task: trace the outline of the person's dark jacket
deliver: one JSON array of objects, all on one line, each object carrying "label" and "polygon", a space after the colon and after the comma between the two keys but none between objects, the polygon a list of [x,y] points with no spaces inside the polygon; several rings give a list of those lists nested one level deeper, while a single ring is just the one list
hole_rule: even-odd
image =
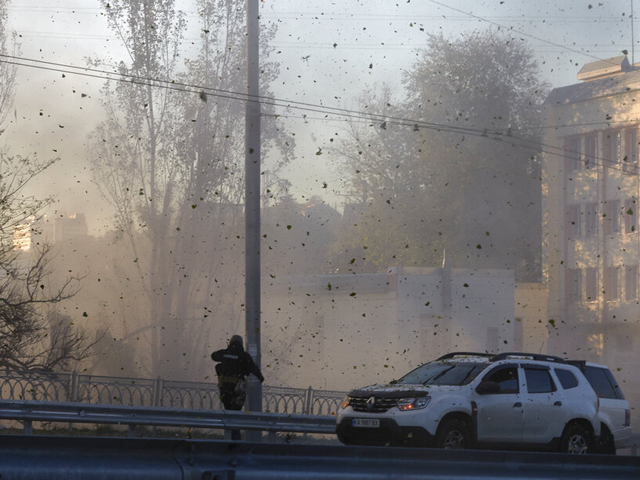
[{"label": "person's dark jacket", "polygon": [[244,379],[247,375],[252,374],[256,376],[263,383],[264,378],[260,370],[253,360],[250,354],[246,352],[241,344],[232,341],[227,348],[213,352],[211,355],[212,360],[216,362],[220,362],[216,367],[216,372],[221,381],[225,382],[225,379],[236,381],[240,379]]}]

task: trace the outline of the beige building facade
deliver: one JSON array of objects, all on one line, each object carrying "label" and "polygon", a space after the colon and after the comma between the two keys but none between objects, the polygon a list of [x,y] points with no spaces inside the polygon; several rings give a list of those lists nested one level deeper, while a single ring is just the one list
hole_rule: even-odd
[{"label": "beige building facade", "polygon": [[513,271],[453,268],[445,263],[442,267],[424,268],[395,268],[384,274],[290,276],[273,279],[263,286],[262,331],[262,368],[271,383],[297,387],[343,390],[398,378],[421,364],[451,351],[520,351],[527,347],[539,351],[547,342],[545,290],[538,284],[515,284]]},{"label": "beige building facade", "polygon": [[636,368],[640,343],[640,292],[639,288],[640,236],[638,229],[638,202],[640,191],[638,160],[640,125],[640,70],[633,69],[626,56],[587,64],[577,76],[581,83],[555,89],[546,100],[546,120],[543,144],[543,270],[548,292],[549,353],[606,363],[612,368],[627,395],[638,396],[640,375]]}]

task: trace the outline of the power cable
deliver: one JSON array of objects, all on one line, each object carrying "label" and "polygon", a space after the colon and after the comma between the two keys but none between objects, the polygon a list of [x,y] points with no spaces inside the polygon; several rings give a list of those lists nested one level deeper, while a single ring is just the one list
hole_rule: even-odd
[{"label": "power cable", "polygon": [[456,11],[463,14],[499,27],[499,28],[518,33],[520,35],[534,39],[556,47],[558,47],[571,52],[590,57],[600,61],[607,61],[606,59],[602,59],[591,54],[570,48],[564,45],[561,45],[539,37],[511,28],[487,19],[442,3],[436,0],[429,0],[430,2],[445,8]]},{"label": "power cable", "polygon": [[[77,75],[109,81],[116,81],[197,94],[204,92],[209,95],[225,99],[257,102],[276,107],[340,116],[346,118],[370,122],[409,127],[416,129],[422,128],[439,132],[453,133],[486,138],[496,141],[507,140],[524,148],[538,149],[542,147],[541,153],[553,154],[565,158],[571,158],[565,149],[516,136],[504,130],[479,129],[424,121],[418,121],[410,119],[341,108],[324,106],[305,102],[282,100],[271,97],[249,95],[244,93],[172,81],[146,78],[130,74],[113,72],[40,60],[0,54],[0,62],[20,66]],[[591,156],[584,162],[621,171],[638,175],[636,167],[636,173],[625,170],[615,162],[595,156]],[[30,65],[20,61],[27,61],[35,64]]]},{"label": "power cable", "polygon": [[[98,79],[140,84],[155,87],[198,94],[202,92],[220,98],[258,102],[267,105],[284,108],[288,108],[330,115],[338,115],[350,118],[365,118],[375,122],[387,120],[400,125],[413,127],[416,123],[420,127],[482,135],[493,133],[500,135],[506,132],[466,127],[461,127],[430,122],[413,120],[400,117],[391,117],[387,115],[370,113],[338,107],[327,106],[304,102],[281,99],[273,97],[251,95],[240,92],[179,82],[172,80],[153,79],[136,75],[77,66],[15,56],[0,54],[0,61],[18,66],[78,75]],[[33,64],[20,63],[25,61]],[[3,58],[12,60],[1,60]]]}]

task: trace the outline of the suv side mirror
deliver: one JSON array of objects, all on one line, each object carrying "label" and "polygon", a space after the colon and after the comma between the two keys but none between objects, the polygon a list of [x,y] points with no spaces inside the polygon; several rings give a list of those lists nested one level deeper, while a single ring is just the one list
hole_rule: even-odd
[{"label": "suv side mirror", "polygon": [[476,392],[481,395],[488,394],[496,394],[500,392],[500,386],[497,382],[489,381],[483,381],[476,387]]}]

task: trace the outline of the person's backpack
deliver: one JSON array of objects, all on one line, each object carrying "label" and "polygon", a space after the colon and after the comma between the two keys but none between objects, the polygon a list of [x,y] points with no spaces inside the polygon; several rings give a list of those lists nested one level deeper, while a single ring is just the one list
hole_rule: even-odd
[{"label": "person's backpack", "polygon": [[238,395],[242,396],[246,395],[247,384],[247,380],[243,378],[239,378],[241,379],[238,379],[234,389],[234,393]]}]

